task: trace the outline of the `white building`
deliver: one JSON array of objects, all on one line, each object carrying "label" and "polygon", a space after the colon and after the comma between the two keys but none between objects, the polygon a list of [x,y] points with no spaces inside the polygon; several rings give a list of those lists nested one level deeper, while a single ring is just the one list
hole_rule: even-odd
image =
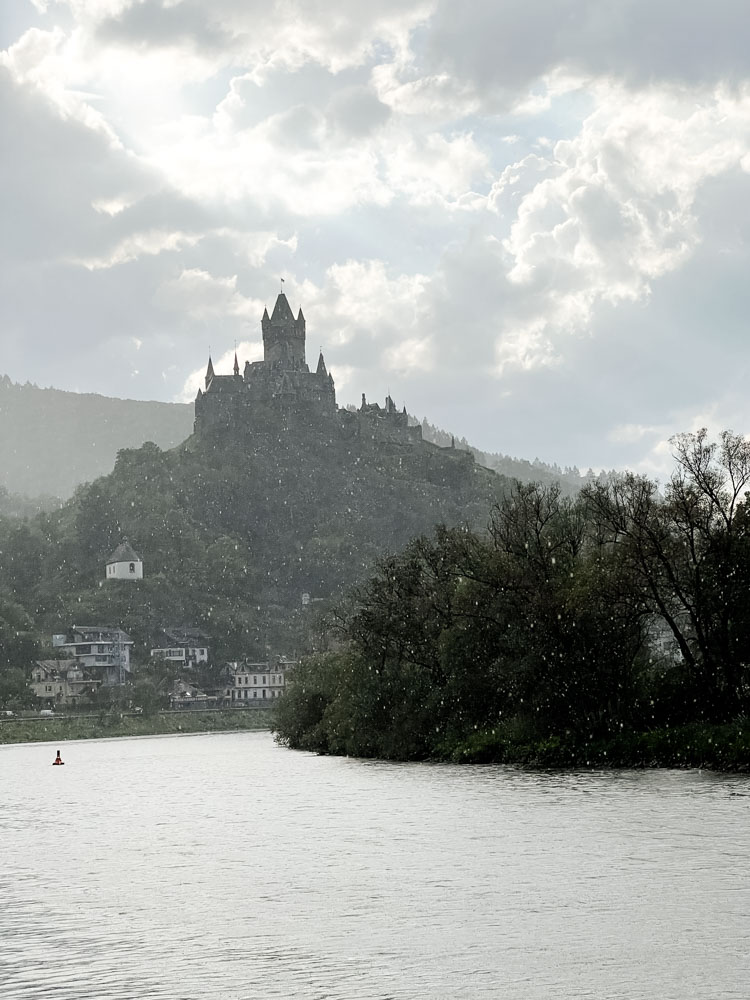
[{"label": "white building", "polygon": [[286,671],[292,664],[288,661],[280,661],[274,664],[266,663],[230,663],[229,684],[225,693],[227,700],[233,705],[257,705],[283,696],[286,683]]},{"label": "white building", "polygon": [[139,580],[143,578],[143,563],[141,559],[125,539],[107,559],[105,580]]},{"label": "white building", "polygon": [[76,659],[37,661],[32,669],[30,686],[36,696],[48,706],[59,705],[74,706],[94,695],[101,681],[84,672]]},{"label": "white building", "polygon": [[53,635],[53,647],[62,649],[68,658],[75,660],[80,667],[97,677],[104,686],[123,685],[130,670],[130,651],[134,641],[121,629],[97,626],[85,627],[74,626],[69,633]]},{"label": "white building", "polygon": [[199,664],[208,662],[209,656],[208,636],[199,630],[190,628],[166,629],[161,636],[162,645],[149,651],[152,659],[165,661],[181,667],[193,667]]}]

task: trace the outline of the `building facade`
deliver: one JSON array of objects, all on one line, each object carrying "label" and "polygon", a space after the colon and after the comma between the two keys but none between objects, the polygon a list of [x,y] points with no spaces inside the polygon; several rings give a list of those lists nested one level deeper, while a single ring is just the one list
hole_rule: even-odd
[{"label": "building facade", "polygon": [[280,660],[274,663],[233,663],[229,665],[228,684],[225,693],[225,701],[232,706],[260,706],[283,696],[287,681],[287,673],[295,665],[290,661]]},{"label": "building facade", "polygon": [[37,661],[32,669],[30,686],[36,697],[42,701],[47,707],[62,706],[72,707],[89,700],[96,692],[102,682],[88,671],[84,671],[76,659]]},{"label": "building facade", "polygon": [[154,660],[160,660],[179,666],[190,668],[209,661],[210,649],[208,643],[209,637],[199,629],[185,628],[171,628],[165,629],[158,639],[160,645],[150,650],[150,658]]},{"label": "building facade", "polygon": [[92,676],[96,677],[103,686],[114,686],[124,684],[130,675],[130,657],[133,641],[122,629],[99,626],[73,626],[68,633],[54,635],[52,644]]}]

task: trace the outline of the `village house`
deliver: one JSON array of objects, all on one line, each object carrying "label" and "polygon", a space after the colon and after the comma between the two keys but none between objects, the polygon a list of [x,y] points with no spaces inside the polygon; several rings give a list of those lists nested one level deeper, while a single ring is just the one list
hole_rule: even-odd
[{"label": "village house", "polygon": [[228,683],[225,692],[225,699],[228,704],[235,706],[257,706],[269,701],[283,696],[287,680],[287,672],[295,665],[293,661],[280,659],[273,663],[241,663],[233,662],[228,665]]},{"label": "village house", "polygon": [[209,653],[208,636],[200,630],[191,628],[173,628],[164,630],[157,640],[162,644],[150,650],[150,659],[163,661],[186,668],[209,662]]},{"label": "village house", "polygon": [[176,680],[170,695],[170,708],[174,710],[202,710],[216,708],[219,700],[218,696],[206,694],[197,687],[182,680]]},{"label": "village house", "polygon": [[102,686],[117,686],[125,683],[130,673],[130,654],[133,641],[122,629],[102,626],[73,626],[69,633],[52,635],[52,646],[58,648],[85,670],[98,679]]},{"label": "village house", "polygon": [[77,660],[73,659],[47,660],[37,661],[32,669],[30,687],[36,697],[43,701],[46,707],[61,706],[75,706],[82,702],[86,702],[95,693],[101,682],[82,669]]}]

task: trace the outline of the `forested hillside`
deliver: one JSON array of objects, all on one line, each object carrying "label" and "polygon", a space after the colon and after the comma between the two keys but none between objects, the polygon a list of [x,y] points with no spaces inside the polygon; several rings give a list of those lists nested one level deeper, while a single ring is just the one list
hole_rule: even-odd
[{"label": "forested hillside", "polygon": [[137,447],[150,440],[165,448],[170,448],[185,440],[192,431],[193,413],[192,405],[117,399],[93,394],[81,394],[27,384],[18,386],[6,376],[0,378],[0,485],[12,493],[35,497],[43,494],[67,498],[80,483],[92,480],[112,470],[117,452],[120,448]]},{"label": "forested hillside", "polygon": [[[118,623],[144,645],[157,627],[189,621],[214,638],[218,657],[265,656],[267,647],[287,649],[306,592],[314,602],[334,598],[368,575],[377,556],[399,548],[436,524],[484,526],[492,503],[504,492],[505,480],[475,465],[467,454],[425,443],[387,444],[366,439],[346,440],[299,429],[294,432],[269,432],[205,442],[193,437],[176,449],[164,452],[153,443],[119,452],[113,473],[80,488],[62,509],[19,523],[17,519],[0,524],[0,572],[8,600],[28,615],[40,635],[49,635],[78,621]],[[103,582],[105,558],[126,537],[144,560],[145,580],[137,585]]]}]

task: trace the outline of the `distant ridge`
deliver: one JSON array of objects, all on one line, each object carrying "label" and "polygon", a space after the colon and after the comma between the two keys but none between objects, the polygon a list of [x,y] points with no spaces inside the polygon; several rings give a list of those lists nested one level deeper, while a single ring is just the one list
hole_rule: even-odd
[{"label": "distant ridge", "polygon": [[42,388],[30,383],[23,385],[13,383],[7,375],[0,378],[0,485],[12,493],[34,496],[45,494],[67,499],[78,485],[112,471],[118,451],[123,448],[136,448],[151,440],[164,449],[174,447],[192,433],[193,405],[120,399],[94,394],[82,394],[50,388]]},{"label": "distant ridge", "polygon": [[435,426],[425,418],[420,421],[415,417],[409,415],[409,421],[413,424],[421,423],[423,439],[445,448],[453,444],[456,448],[471,452],[478,464],[512,479],[517,479],[523,482],[537,482],[547,485],[559,483],[564,494],[571,495],[579,491],[585,484],[597,479],[615,475],[614,471],[597,475],[591,468],[584,475],[575,467],[562,469],[556,465],[551,465],[536,458],[532,461],[516,458],[500,453],[485,452],[472,446],[465,438],[456,438],[449,432]]},{"label": "distant ridge", "polygon": [[[137,448],[147,441],[152,441],[164,450],[173,447],[189,437],[193,429],[194,405],[122,399],[90,393],[85,394],[12,382],[7,375],[0,377],[0,488],[27,497],[53,496],[66,500],[79,485],[112,471],[118,451],[123,448]],[[574,493],[595,476],[591,471],[583,475],[576,469],[561,469],[536,460],[532,462],[497,453],[487,453],[474,448],[463,438],[455,438],[455,446],[473,453],[478,464],[523,481],[560,482],[565,493]],[[452,435],[430,423],[410,416],[409,424],[421,424],[424,439],[443,447],[451,445]]]}]

